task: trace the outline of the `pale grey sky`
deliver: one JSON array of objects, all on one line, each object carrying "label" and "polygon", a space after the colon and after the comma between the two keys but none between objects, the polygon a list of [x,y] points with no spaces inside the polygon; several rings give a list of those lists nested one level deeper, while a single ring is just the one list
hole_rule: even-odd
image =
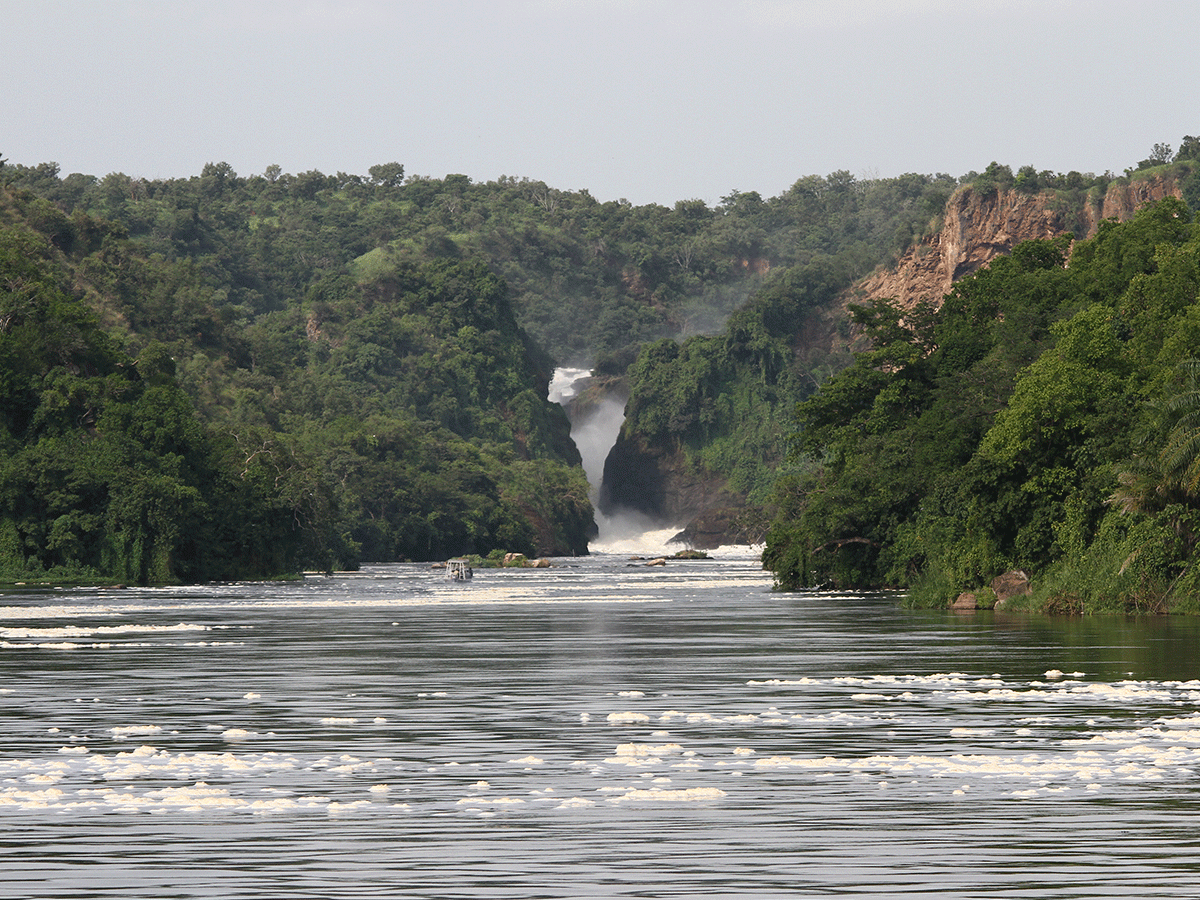
[{"label": "pale grey sky", "polygon": [[1200,66],[1196,65],[1200,7],[1194,0],[471,0],[69,0],[0,0],[0,78],[0,155],[20,164],[57,161],[64,172],[170,177],[196,175],[207,161],[226,161],[245,176],[276,162],[283,170],[365,173],[372,164],[399,160],[411,176],[464,173],[481,182],[508,174],[641,204],[699,197],[712,204],[734,189],[776,195],[802,176],[846,169],[860,176],[981,170],[991,161],[1062,171],[1118,172],[1148,155],[1155,141],[1177,146],[1183,134],[1200,134]]}]

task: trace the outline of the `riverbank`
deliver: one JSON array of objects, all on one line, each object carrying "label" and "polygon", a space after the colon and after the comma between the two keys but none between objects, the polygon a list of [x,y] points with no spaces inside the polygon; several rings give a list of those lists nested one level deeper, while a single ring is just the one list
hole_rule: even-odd
[{"label": "riverbank", "polygon": [[1118,562],[1106,561],[1088,566],[1062,564],[1042,574],[1012,570],[994,578],[986,584],[965,591],[957,589],[954,581],[942,573],[931,573],[921,580],[906,594],[902,606],[912,609],[952,609],[957,611],[994,610],[1015,613],[1076,616],[1123,616],[1200,615],[1200,573],[1187,568],[1170,582],[1128,578]]}]

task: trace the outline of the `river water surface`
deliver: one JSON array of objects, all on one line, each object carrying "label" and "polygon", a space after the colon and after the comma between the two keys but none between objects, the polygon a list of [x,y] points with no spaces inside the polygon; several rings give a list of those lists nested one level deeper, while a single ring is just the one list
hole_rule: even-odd
[{"label": "river water surface", "polygon": [[125,590],[14,590],[0,595],[0,896],[40,898],[138,897],[689,898],[696,897],[1193,898],[1200,883],[1200,624],[1192,620],[1077,620],[906,612],[887,595],[778,594],[749,555],[647,568],[616,554],[596,554],[541,570],[479,571],[469,584],[449,583],[423,565],[396,565],[296,583]]}]

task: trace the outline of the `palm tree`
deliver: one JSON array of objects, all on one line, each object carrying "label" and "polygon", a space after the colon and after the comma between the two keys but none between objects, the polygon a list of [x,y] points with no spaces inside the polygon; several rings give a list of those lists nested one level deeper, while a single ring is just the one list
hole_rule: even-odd
[{"label": "palm tree", "polygon": [[1174,503],[1194,504],[1200,501],[1200,360],[1190,359],[1179,364],[1178,370],[1183,382],[1183,389],[1167,399],[1154,404],[1165,423],[1174,420],[1162,449],[1156,454],[1137,455],[1117,472],[1119,486],[1108,500],[1124,513],[1154,513]]},{"label": "palm tree", "polygon": [[1191,500],[1200,499],[1200,360],[1190,359],[1180,363],[1179,369],[1185,380],[1185,389],[1167,400],[1164,405],[1167,413],[1179,416],[1159,456],[1163,477],[1176,485]]}]

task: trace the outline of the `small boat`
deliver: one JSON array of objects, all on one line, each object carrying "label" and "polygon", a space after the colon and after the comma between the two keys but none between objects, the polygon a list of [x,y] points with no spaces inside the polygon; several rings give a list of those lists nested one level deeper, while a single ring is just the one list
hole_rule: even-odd
[{"label": "small boat", "polygon": [[446,564],[446,576],[447,580],[456,581],[466,581],[472,578],[473,572],[466,559],[451,559]]}]

